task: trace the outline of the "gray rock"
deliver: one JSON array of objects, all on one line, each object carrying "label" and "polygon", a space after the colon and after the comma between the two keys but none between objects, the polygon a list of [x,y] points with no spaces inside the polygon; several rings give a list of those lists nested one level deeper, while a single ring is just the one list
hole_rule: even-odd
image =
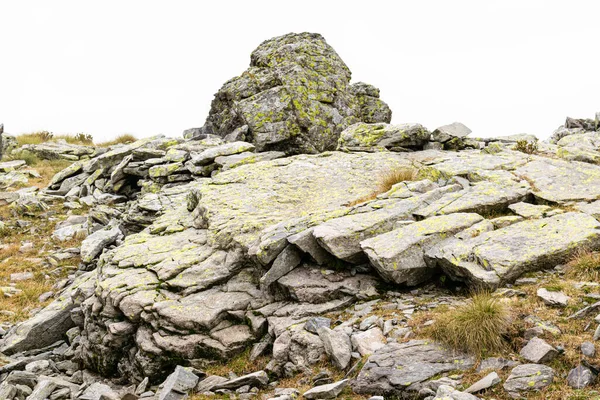
[{"label": "gray rock", "polygon": [[214,386],[212,390],[216,390],[225,389],[234,390],[244,386],[248,385],[252,387],[262,387],[266,386],[269,380],[266,371],[258,371],[253,373],[229,380],[225,382],[219,383]]},{"label": "gray rock", "polygon": [[[593,249],[600,248],[600,223],[586,214],[574,213],[566,213],[547,218],[523,221],[495,231],[483,233],[477,237],[443,246],[434,254],[428,255],[449,275],[455,279],[468,281],[474,284],[496,287],[502,283],[513,281],[525,272],[536,270],[565,263],[581,246],[588,246]],[[530,251],[521,251],[524,247]]]},{"label": "gray rock", "polygon": [[462,392],[450,386],[445,385],[441,385],[437,390],[436,397],[432,400],[479,400],[479,398],[469,393]]},{"label": "gray rock", "polygon": [[53,392],[57,385],[53,381],[47,380],[40,380],[35,387],[33,391],[27,398],[29,400],[46,400]]},{"label": "gray rock", "polygon": [[328,356],[338,368],[345,370],[348,366],[351,360],[352,346],[349,336],[345,333],[340,331],[332,330],[327,327],[319,327],[318,332],[319,336],[323,343]]},{"label": "gray rock", "polygon": [[77,399],[84,400],[118,400],[119,398],[118,394],[109,386],[100,382],[95,382],[85,389],[83,393]]},{"label": "gray rock", "polygon": [[110,229],[102,229],[95,232],[88,236],[81,244],[81,258],[84,263],[90,263],[108,246],[116,241],[122,234],[118,226],[116,226]]},{"label": "gray rock", "polygon": [[195,389],[195,392],[198,393],[211,392],[218,385],[228,381],[228,379],[220,376],[214,375],[210,375],[205,378],[199,381]]},{"label": "gray rock", "polygon": [[300,264],[301,260],[300,254],[292,245],[288,245],[277,257],[269,270],[261,279],[261,282],[266,288],[290,272]]},{"label": "gray rock", "polygon": [[522,357],[531,362],[537,364],[541,363],[545,363],[553,360],[558,354],[557,350],[542,339],[534,337],[521,349],[520,354]]},{"label": "gray rock", "polygon": [[325,385],[317,386],[307,391],[303,395],[303,397],[309,399],[332,399],[337,397],[347,386],[349,382],[348,378],[340,381]]},{"label": "gray rock", "polygon": [[554,372],[552,368],[538,364],[524,364],[516,367],[512,370],[510,375],[504,383],[503,388],[513,396],[519,396],[523,394],[523,392],[538,391],[552,384],[554,377]]},{"label": "gray rock", "polygon": [[429,218],[361,242],[361,246],[369,258],[372,264],[380,275],[388,281],[399,284],[417,285],[429,279],[435,270],[426,263],[425,252],[451,235],[469,227],[483,220],[479,214],[467,214],[459,213],[445,216],[438,216]]},{"label": "gray rock", "polygon": [[516,214],[525,218],[541,218],[546,217],[548,212],[550,212],[552,208],[546,205],[536,205],[528,203],[522,202],[512,204],[507,207]]},{"label": "gray rock", "polygon": [[18,282],[28,280],[30,280],[34,278],[34,274],[31,272],[22,272],[20,273],[14,273],[10,274],[10,281],[14,282]]},{"label": "gray rock", "polygon": [[595,355],[595,346],[593,343],[589,342],[586,341],[581,344],[581,351],[584,356],[589,357],[594,357]]},{"label": "gray rock", "polygon": [[584,366],[580,365],[568,372],[567,381],[569,386],[575,389],[582,389],[591,385],[594,383],[597,377],[590,369]]},{"label": "gray rock", "polygon": [[[319,33],[292,33],[265,41],[252,52],[250,68],[240,76],[226,82],[216,95],[202,132],[224,137],[247,124],[247,140],[255,144],[259,151],[278,150],[290,153],[313,153],[335,149],[340,132],[349,125],[358,122],[390,122],[391,112],[385,103],[379,100],[379,92],[376,88],[362,83],[350,85],[350,70]],[[319,59],[318,63],[309,62],[312,59]]]},{"label": "gray rock", "polygon": [[570,297],[561,292],[551,291],[544,288],[539,288],[537,291],[537,296],[542,299],[544,303],[550,306],[554,306],[567,307]]},{"label": "gray rock", "polygon": [[[3,399],[11,400],[16,396],[17,392],[17,388],[14,386],[5,382],[3,382],[0,386],[0,398]],[[0,142],[0,160],[1,158],[1,150],[2,144],[0,140]]]},{"label": "gray rock", "polygon": [[198,376],[193,373],[190,369],[181,366],[177,366],[172,374],[170,374],[163,384],[161,389],[157,394],[157,400],[182,400],[187,398],[187,393],[195,387],[199,380]]},{"label": "gray rock", "polygon": [[379,327],[375,327],[366,331],[354,333],[351,337],[351,341],[353,348],[357,351],[363,356],[369,355],[375,353],[379,349],[385,346],[386,341],[384,335]]},{"label": "gray rock", "polygon": [[484,377],[470,386],[464,391],[467,393],[475,393],[489,388],[496,385],[501,382],[501,380],[497,373],[494,371]]},{"label": "gray rock", "polygon": [[322,317],[313,317],[308,319],[303,328],[309,332],[317,334],[320,328],[322,327],[329,328],[331,325],[331,320],[330,318]]},{"label": "gray rock", "polygon": [[409,148],[422,147],[429,140],[430,134],[428,130],[419,124],[413,124],[391,125],[383,123],[374,124],[358,123],[347,128],[341,133],[338,144],[338,150],[355,151],[375,151],[379,149]]},{"label": "gray rock", "polygon": [[446,372],[460,370],[467,370],[473,367],[475,361],[472,357],[447,349],[434,342],[421,340],[412,340],[406,343],[389,343],[371,355],[362,369],[353,385],[354,392],[361,394],[374,393],[390,396],[408,397],[419,392],[427,381],[435,376]]},{"label": "gray rock", "polygon": [[432,134],[433,140],[443,143],[447,142],[455,138],[461,139],[467,137],[472,131],[467,127],[463,124],[459,122],[454,122],[454,123],[442,126],[433,131]]}]

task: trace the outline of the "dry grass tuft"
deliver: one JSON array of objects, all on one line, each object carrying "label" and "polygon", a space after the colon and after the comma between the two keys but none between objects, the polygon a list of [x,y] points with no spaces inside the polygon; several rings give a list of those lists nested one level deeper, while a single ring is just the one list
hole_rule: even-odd
[{"label": "dry grass tuft", "polygon": [[134,135],[130,134],[122,134],[110,141],[102,142],[97,144],[98,147],[107,147],[119,144],[127,144],[132,143],[138,140]]},{"label": "dry grass tuft", "polygon": [[418,171],[413,168],[408,168],[396,168],[385,171],[382,175],[378,177],[376,187],[372,192],[349,203],[348,206],[352,206],[373,200],[379,195],[388,191],[396,184],[405,181],[414,181],[417,177]]},{"label": "dry grass tuft", "polygon": [[567,265],[566,273],[568,277],[572,279],[592,281],[596,281],[600,280],[600,253],[587,250],[584,250],[577,253],[571,261]]},{"label": "dry grass tuft", "polygon": [[513,150],[519,151],[528,154],[536,154],[538,151],[538,142],[536,141],[518,140],[516,144],[513,148]]},{"label": "dry grass tuft", "polygon": [[507,343],[503,337],[509,332],[511,321],[509,308],[498,299],[493,297],[488,293],[477,293],[471,298],[469,303],[439,315],[436,319],[435,324],[431,326],[428,333],[432,338],[449,346],[454,349],[468,352],[475,355],[482,356],[488,353],[502,350],[507,348]]}]

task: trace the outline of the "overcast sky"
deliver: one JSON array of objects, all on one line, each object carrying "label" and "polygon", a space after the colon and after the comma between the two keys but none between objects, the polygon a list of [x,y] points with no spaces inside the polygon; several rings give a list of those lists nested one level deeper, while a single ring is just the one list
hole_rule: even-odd
[{"label": "overcast sky", "polygon": [[251,51],[265,39],[291,32],[320,32],[351,69],[354,81],[364,81],[381,88],[381,96],[393,110],[393,123],[420,122],[430,129],[459,120],[471,128],[475,137],[529,132],[545,138],[568,116],[592,118],[600,108],[600,1],[505,0],[501,1],[361,1],[305,0],[293,2],[277,1],[128,1],[0,0],[0,118],[7,132],[18,133],[47,130],[57,133],[89,132],[97,139],[107,139],[124,132],[144,136],[162,133],[175,137],[185,128],[202,126],[214,94],[225,81],[247,69]]}]

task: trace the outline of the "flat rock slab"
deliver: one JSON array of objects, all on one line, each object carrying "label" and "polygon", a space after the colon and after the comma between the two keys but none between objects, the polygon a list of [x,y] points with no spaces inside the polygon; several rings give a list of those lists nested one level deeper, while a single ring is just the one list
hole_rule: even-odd
[{"label": "flat rock slab", "polygon": [[[207,224],[216,241],[224,247],[230,246],[232,239],[247,248],[259,238],[262,230],[268,226],[287,221],[293,216],[315,215],[340,208],[347,203],[370,193],[373,189],[373,176],[382,174],[392,168],[412,165],[405,154],[382,153],[372,154],[350,154],[335,152],[313,156],[303,155],[245,165],[218,174],[211,183],[201,187],[202,204],[207,210]],[[288,237],[299,232],[287,232]]]},{"label": "flat rock slab", "polygon": [[4,173],[15,170],[26,165],[26,162],[23,160],[16,160],[12,161],[0,162],[0,172],[4,172]]},{"label": "flat rock slab", "polygon": [[594,165],[588,163],[573,161],[571,162],[540,157],[516,169],[515,174],[524,178],[534,187],[533,194],[538,198],[550,202],[559,203],[559,204],[572,201],[595,201],[600,195],[600,166]]},{"label": "flat rock slab", "polygon": [[555,291],[550,291],[544,288],[539,288],[537,291],[537,296],[547,305],[552,306],[567,307],[568,303],[571,298],[563,293]]},{"label": "flat rock slab", "polygon": [[399,284],[415,285],[421,283],[430,278],[434,269],[427,265],[424,256],[426,251],[434,245],[463,230],[483,220],[480,215],[472,213],[459,213],[443,216],[432,217],[406,226],[361,242],[361,246],[380,275],[388,281]]},{"label": "flat rock slab", "polygon": [[415,213],[418,216],[425,218],[434,215],[440,215],[464,212],[469,212],[486,213],[504,209],[511,204],[519,202],[525,199],[530,190],[529,186],[517,184],[513,182],[498,182],[484,181],[477,183],[461,191],[447,194],[443,197]]},{"label": "flat rock slab", "polygon": [[406,343],[390,343],[378,350],[370,356],[353,384],[353,389],[360,394],[375,394],[401,397],[415,394],[422,388],[424,383],[437,375],[448,372],[467,370],[473,367],[475,362],[473,357],[449,350],[436,343],[423,340],[412,340]]},{"label": "flat rock slab", "polygon": [[474,238],[462,241],[455,241],[438,249],[435,253],[429,255],[449,275],[454,279],[467,281],[477,285],[496,287],[502,283],[513,281],[526,272],[547,268],[552,268],[565,262],[583,247],[592,250],[600,250],[600,223],[587,214],[570,212],[547,218],[520,222],[498,230],[484,233]]},{"label": "flat rock slab", "polygon": [[553,369],[547,366],[538,364],[524,364],[516,367],[512,370],[510,375],[507,379],[503,386],[505,390],[515,397],[523,395],[523,392],[538,391],[552,384],[554,377],[554,373]]},{"label": "flat rock slab", "polygon": [[325,385],[317,386],[309,390],[303,394],[303,397],[309,399],[332,399],[337,397],[347,386],[349,381],[345,378],[344,380]]}]

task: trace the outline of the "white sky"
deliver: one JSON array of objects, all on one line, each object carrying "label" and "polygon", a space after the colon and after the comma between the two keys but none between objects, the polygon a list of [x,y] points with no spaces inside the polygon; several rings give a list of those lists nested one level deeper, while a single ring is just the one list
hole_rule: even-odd
[{"label": "white sky", "polygon": [[473,129],[473,136],[490,136],[526,132],[545,138],[568,116],[592,118],[600,108],[600,1],[507,0],[499,1],[376,1],[322,0],[282,1],[132,1],[0,0],[0,120],[10,134],[44,130],[60,133],[91,132],[96,139],[106,139],[122,133],[133,133],[141,137],[161,133],[176,137],[184,129],[203,125],[214,94],[225,81],[247,69],[251,51],[266,39],[286,33],[308,31],[321,33],[353,71],[353,81],[364,81],[381,88],[381,96],[393,110],[393,123],[420,122],[430,129],[457,120]]}]

